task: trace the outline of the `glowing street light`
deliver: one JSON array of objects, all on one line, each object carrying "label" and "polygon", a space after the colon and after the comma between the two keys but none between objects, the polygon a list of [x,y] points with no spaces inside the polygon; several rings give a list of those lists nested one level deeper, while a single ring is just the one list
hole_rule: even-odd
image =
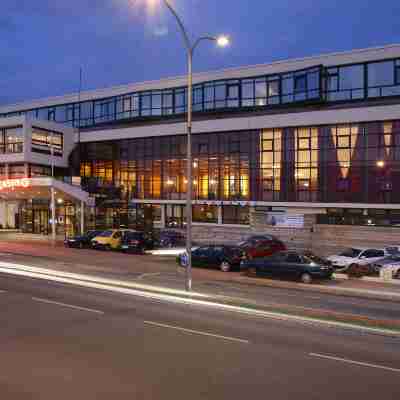
[{"label": "glowing street light", "polygon": [[376,162],[377,167],[379,168],[383,168],[385,166],[385,162],[382,160],[380,160]]},{"label": "glowing street light", "polygon": [[[188,65],[187,82],[187,182],[186,217],[187,224],[186,225],[186,248],[187,256],[186,277],[186,290],[191,292],[192,284],[192,259],[191,255],[192,243],[192,196],[193,184],[197,186],[197,181],[192,181],[192,167],[193,167],[191,138],[192,128],[192,107],[193,103],[192,99],[193,91],[193,54],[198,45],[203,41],[213,41],[220,47],[225,47],[229,45],[230,41],[228,37],[224,35],[216,36],[202,36],[192,42],[189,36],[182,20],[174,8],[169,0],[163,0],[164,3],[176,19],[184,41],[187,54]],[[153,9],[160,0],[147,0],[149,6]]]}]

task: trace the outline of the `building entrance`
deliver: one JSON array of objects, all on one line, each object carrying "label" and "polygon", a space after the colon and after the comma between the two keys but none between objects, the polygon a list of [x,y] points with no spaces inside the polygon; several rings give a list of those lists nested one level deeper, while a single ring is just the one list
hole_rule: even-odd
[{"label": "building entrance", "polygon": [[33,233],[37,234],[41,234],[48,235],[50,231],[50,224],[49,217],[50,219],[49,210],[47,209],[36,209],[32,210],[33,216],[33,220],[32,218],[33,224]]}]

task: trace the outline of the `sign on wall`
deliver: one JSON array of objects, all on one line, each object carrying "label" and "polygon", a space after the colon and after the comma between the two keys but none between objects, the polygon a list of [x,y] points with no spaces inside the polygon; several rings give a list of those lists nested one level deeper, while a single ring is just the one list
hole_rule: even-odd
[{"label": "sign on wall", "polygon": [[304,214],[290,214],[283,212],[267,212],[266,223],[269,225],[279,227],[302,228],[304,227]]},{"label": "sign on wall", "polygon": [[26,188],[30,186],[31,182],[29,178],[22,178],[20,179],[13,179],[1,180],[0,183],[0,191],[4,189],[9,189],[13,190],[16,188]]}]

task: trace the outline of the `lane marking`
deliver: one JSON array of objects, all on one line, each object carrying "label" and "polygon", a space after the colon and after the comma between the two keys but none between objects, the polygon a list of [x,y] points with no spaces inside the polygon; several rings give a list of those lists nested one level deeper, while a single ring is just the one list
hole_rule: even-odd
[{"label": "lane marking", "polygon": [[104,314],[104,312],[99,310],[83,307],[73,305],[59,302],[54,301],[46,299],[34,297],[32,297],[33,300],[39,302],[50,304],[57,305],[73,309],[90,312],[101,314]]},{"label": "lane marking", "polygon": [[154,326],[172,329],[192,334],[195,334],[205,336],[212,337],[225,340],[247,344],[251,343],[248,340],[231,337],[224,336],[215,334],[213,334],[206,332],[198,331],[171,325],[163,324],[151,321],[144,321],[144,324],[152,325]]},{"label": "lane marking", "polygon": [[386,370],[388,371],[400,373],[400,369],[385,366],[376,364],[374,364],[346,359],[338,357],[326,355],[315,353],[309,353],[310,356],[319,358],[332,360],[360,366],[368,367],[378,369]]},{"label": "lane marking", "polygon": [[276,311],[268,311],[251,309],[236,305],[215,303],[211,297],[201,293],[193,292],[188,293],[182,290],[158,287],[112,279],[108,279],[62,271],[57,271],[41,268],[11,263],[0,262],[0,273],[6,273],[15,276],[20,276],[56,282],[69,284],[77,286],[114,292],[160,301],[179,304],[202,306],[218,310],[229,312],[233,312],[254,317],[267,318],[282,321],[288,321],[334,328],[340,328],[361,331],[366,333],[382,335],[399,338],[400,332],[393,329],[362,326],[354,323],[334,321],[283,313]]},{"label": "lane marking", "polygon": [[142,279],[150,277],[159,276],[161,275],[161,272],[158,272],[154,273],[144,273],[140,275],[137,279],[141,280]]},{"label": "lane marking", "polygon": [[0,288],[0,293],[6,293],[8,291],[6,290],[1,290]]}]

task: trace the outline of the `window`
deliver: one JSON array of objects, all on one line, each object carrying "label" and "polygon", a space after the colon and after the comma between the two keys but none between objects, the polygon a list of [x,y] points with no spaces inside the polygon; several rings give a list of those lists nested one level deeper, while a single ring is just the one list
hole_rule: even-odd
[{"label": "window", "polygon": [[369,258],[384,257],[384,252],[383,250],[369,249],[367,250],[365,250],[362,254],[361,252],[360,258]]},{"label": "window", "polygon": [[350,148],[351,146],[351,136],[349,135],[340,135],[342,136],[337,136],[336,145],[337,148]]},{"label": "window", "polygon": [[218,221],[218,207],[216,206],[200,205],[194,205],[193,208],[193,221],[195,222],[212,223],[217,223]]},{"label": "window", "polygon": [[23,131],[22,127],[9,127],[11,128],[0,129],[0,153],[23,153],[23,146],[24,140]]},{"label": "window", "polygon": [[396,85],[400,85],[400,60],[396,60],[395,69],[395,83]]},{"label": "window", "polygon": [[238,206],[223,206],[222,209],[223,224],[229,224],[248,225],[249,223],[249,207],[245,206],[244,207]]},{"label": "window", "polygon": [[304,75],[301,75],[295,76],[294,81],[294,91],[295,93],[304,92],[307,90],[307,77],[304,73]]},{"label": "window", "polygon": [[46,130],[42,128],[32,127],[32,151],[47,154],[51,154],[52,150],[56,156],[62,156],[63,150],[63,134],[61,133]]},{"label": "window", "polygon": [[368,64],[368,87],[372,87],[390,85],[394,85],[394,64],[392,60],[387,62],[382,62],[372,63]]},{"label": "window", "polygon": [[25,166],[21,164],[22,165],[17,164],[19,165],[10,165],[9,168],[9,178],[12,179],[24,177],[26,177],[26,173]]}]

